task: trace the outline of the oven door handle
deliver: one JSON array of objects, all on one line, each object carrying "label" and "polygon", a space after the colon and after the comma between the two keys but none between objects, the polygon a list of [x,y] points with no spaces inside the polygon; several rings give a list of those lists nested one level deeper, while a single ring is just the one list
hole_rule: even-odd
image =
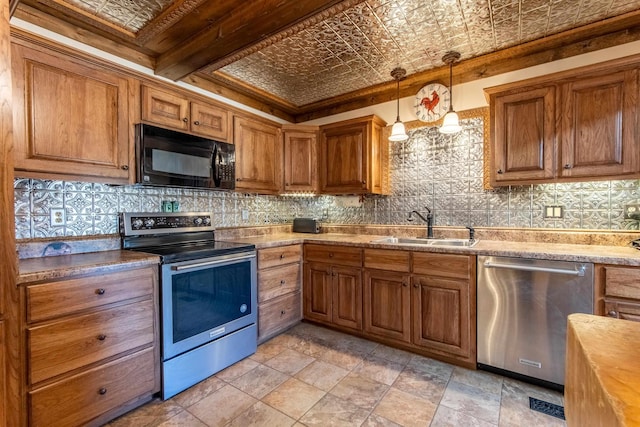
[{"label": "oven door handle", "polygon": [[214,266],[227,265],[240,261],[253,259],[256,255],[247,255],[245,256],[233,257],[224,259],[207,261],[203,262],[177,266],[172,266],[171,269],[175,271],[180,271],[198,268]]}]

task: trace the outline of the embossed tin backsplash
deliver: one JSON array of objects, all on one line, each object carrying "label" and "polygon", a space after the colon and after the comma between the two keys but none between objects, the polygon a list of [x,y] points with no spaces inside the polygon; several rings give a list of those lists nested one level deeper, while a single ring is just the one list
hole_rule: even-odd
[{"label": "embossed tin backsplash", "polygon": [[[640,180],[633,180],[516,186],[490,190],[483,190],[483,122],[481,118],[463,120],[464,131],[454,136],[444,136],[434,128],[425,127],[409,131],[410,139],[401,143],[391,143],[391,196],[366,196],[360,205],[354,207],[342,197],[325,196],[315,197],[267,196],[186,189],[127,186],[117,187],[91,183],[20,179],[15,180],[16,239],[65,236],[117,234],[117,212],[150,211],[160,212],[164,200],[178,201],[181,211],[213,211],[215,227],[228,227],[291,223],[295,217],[316,217],[335,224],[408,224],[406,220],[409,211],[429,206],[434,212],[436,226],[479,226],[588,229],[638,229],[638,221],[624,218],[625,204],[640,203]],[[52,208],[63,208],[66,216],[64,226],[51,226],[49,213]],[[563,206],[563,219],[545,218],[545,206]]]}]

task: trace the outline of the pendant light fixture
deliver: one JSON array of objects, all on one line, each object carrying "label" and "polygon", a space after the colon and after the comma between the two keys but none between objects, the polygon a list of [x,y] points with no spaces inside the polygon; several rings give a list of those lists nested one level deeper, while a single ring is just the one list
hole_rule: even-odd
[{"label": "pendant light fixture", "polygon": [[406,70],[402,68],[398,67],[391,71],[391,76],[396,80],[397,84],[397,118],[392,128],[391,134],[389,138],[390,141],[404,141],[408,139],[408,135],[406,133],[405,127],[399,116],[399,99],[400,95],[399,90],[399,86],[400,80],[404,79],[406,75]]},{"label": "pendant light fixture", "polygon": [[449,72],[450,76],[449,83],[450,104],[449,109],[445,116],[444,116],[442,125],[439,129],[440,133],[447,134],[453,134],[458,132],[462,129],[459,123],[459,119],[457,114],[453,108],[452,83],[452,71],[453,63],[459,60],[461,56],[459,52],[451,51],[445,54],[442,59],[444,63],[449,65]]}]

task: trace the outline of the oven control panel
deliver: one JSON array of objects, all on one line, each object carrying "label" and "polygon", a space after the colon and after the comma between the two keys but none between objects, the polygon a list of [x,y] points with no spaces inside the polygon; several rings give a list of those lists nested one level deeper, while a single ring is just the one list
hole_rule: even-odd
[{"label": "oven control panel", "polygon": [[197,213],[125,213],[121,214],[121,233],[126,236],[140,234],[163,233],[196,231],[205,231],[214,230],[212,223],[212,214],[208,212],[199,212]]}]

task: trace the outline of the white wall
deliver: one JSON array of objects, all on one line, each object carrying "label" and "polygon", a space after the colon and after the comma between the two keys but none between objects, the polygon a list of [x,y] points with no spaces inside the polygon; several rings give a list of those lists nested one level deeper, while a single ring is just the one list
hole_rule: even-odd
[{"label": "white wall", "polygon": [[[483,90],[484,88],[552,73],[640,53],[640,41],[630,43],[540,65],[498,75],[455,86],[453,90],[454,94],[454,110],[459,111],[481,107],[487,105]],[[182,82],[175,82],[155,75],[151,69],[142,66],[37,26],[17,18],[12,18],[10,22],[12,26],[28,31],[70,47],[78,49],[136,71],[153,77],[159,80],[185,88],[238,108],[280,123],[287,123],[282,119],[265,113],[216,94]],[[306,122],[305,124],[319,125],[373,114],[377,115],[390,124],[395,123],[396,115],[396,100]],[[400,117],[402,121],[408,121],[415,120],[413,104],[414,100],[413,96],[400,99]]]}]

